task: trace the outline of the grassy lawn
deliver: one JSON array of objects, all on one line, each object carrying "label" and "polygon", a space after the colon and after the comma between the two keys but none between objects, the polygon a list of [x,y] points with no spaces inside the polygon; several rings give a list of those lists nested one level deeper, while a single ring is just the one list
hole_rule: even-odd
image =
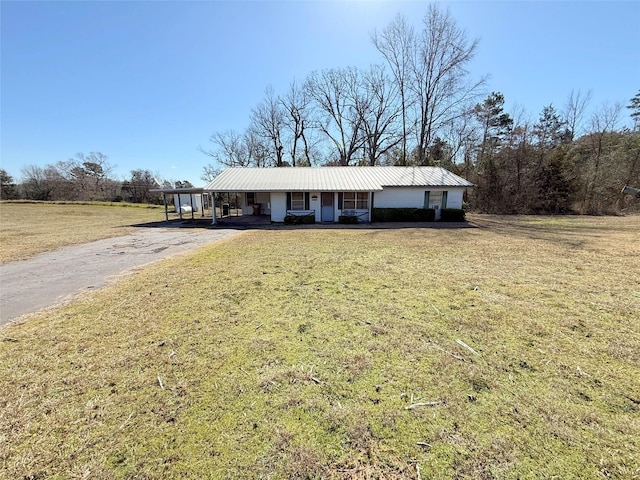
[{"label": "grassy lawn", "polygon": [[252,231],[179,258],[156,264],[72,304],[0,329],[0,478],[64,478],[235,479],[239,478],[424,479],[640,478],[640,218],[470,216],[479,229],[292,229]]},{"label": "grassy lawn", "polygon": [[97,204],[91,205],[79,204],[29,203],[0,202],[0,263],[24,259],[45,251],[54,250],[63,246],[83,243],[130,233],[133,229],[130,225],[164,220],[164,207],[126,204]]}]

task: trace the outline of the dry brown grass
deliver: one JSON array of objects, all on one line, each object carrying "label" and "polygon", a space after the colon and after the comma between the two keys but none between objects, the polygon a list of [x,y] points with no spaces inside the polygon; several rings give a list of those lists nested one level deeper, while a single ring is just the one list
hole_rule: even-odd
[{"label": "dry brown grass", "polygon": [[[243,478],[416,479],[419,467],[422,478],[519,479],[535,478],[640,479],[640,278],[640,218],[470,216],[477,229],[291,229],[254,231],[151,267],[67,306],[31,316],[28,322],[0,330],[0,478]],[[411,403],[431,401],[438,405],[405,410]],[[462,339],[477,355],[456,342]]]},{"label": "dry brown grass", "polygon": [[0,202],[0,263],[24,259],[43,252],[54,250],[63,246],[83,243],[126,234],[133,230],[131,225],[164,220],[164,207],[152,206],[131,206],[124,204],[103,205],[36,203]]}]

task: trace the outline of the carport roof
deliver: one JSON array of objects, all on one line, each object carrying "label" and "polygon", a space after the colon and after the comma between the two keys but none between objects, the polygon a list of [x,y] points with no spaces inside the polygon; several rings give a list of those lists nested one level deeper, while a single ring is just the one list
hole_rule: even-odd
[{"label": "carport roof", "polygon": [[148,191],[152,193],[175,194],[200,194],[204,193],[204,189],[202,187],[194,188],[163,188],[151,189]]},{"label": "carport roof", "polygon": [[408,167],[393,166],[389,167],[306,167],[284,168],[230,168],[224,171],[205,187],[204,191],[221,192],[290,192],[301,191],[305,192],[340,191],[381,191],[385,187],[472,187],[473,184],[441,167]]}]

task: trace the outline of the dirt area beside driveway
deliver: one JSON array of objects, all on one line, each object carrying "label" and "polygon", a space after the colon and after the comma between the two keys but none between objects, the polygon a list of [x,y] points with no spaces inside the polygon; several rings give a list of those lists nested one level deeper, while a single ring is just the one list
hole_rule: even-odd
[{"label": "dirt area beside driveway", "polygon": [[186,253],[204,245],[242,233],[242,230],[215,228],[172,228],[146,228],[129,235],[101,240],[85,244],[64,247],[58,250],[41,254],[27,260],[12,262],[0,265],[0,325],[5,324],[23,315],[71,300],[77,294],[102,287],[123,274],[130,273],[140,266],[178,254]]}]

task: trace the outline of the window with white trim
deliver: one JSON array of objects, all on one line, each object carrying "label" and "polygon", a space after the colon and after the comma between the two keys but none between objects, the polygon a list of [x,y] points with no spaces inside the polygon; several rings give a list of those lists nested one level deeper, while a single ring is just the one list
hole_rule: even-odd
[{"label": "window with white trim", "polygon": [[368,210],[368,192],[344,192],[343,197],[343,210],[355,209]]},{"label": "window with white trim", "polygon": [[305,200],[304,193],[302,192],[292,192],[291,195],[291,210],[305,210]]}]

